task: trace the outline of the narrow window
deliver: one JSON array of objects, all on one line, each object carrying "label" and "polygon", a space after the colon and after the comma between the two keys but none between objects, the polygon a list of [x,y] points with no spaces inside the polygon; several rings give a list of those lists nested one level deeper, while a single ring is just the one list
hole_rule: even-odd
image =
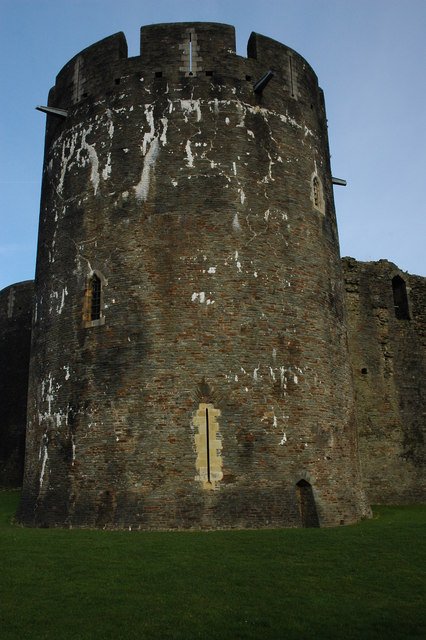
[{"label": "narrow window", "polygon": [[319,210],[321,213],[325,213],[325,204],[322,184],[320,179],[316,173],[313,173],[311,180],[311,200],[315,209]]},{"label": "narrow window", "polygon": [[85,292],[83,310],[83,327],[89,327],[104,325],[105,320],[103,313],[103,286],[102,284],[104,280],[101,274],[93,273],[88,280]]},{"label": "narrow window", "polygon": [[100,319],[101,315],[101,281],[99,277],[94,273],[91,279],[91,297],[90,320],[92,321]]},{"label": "narrow window", "polygon": [[319,527],[319,520],[314,497],[312,487],[308,481],[301,479],[296,485],[296,491],[302,526],[305,527]]},{"label": "narrow window", "polygon": [[207,407],[206,408],[206,447],[207,469],[207,481],[210,485],[211,483],[211,471],[210,450],[210,445],[209,422],[209,411]]},{"label": "narrow window", "polygon": [[408,298],[407,294],[405,281],[398,275],[392,279],[393,300],[394,302],[395,317],[398,319],[410,319],[408,302]]},{"label": "narrow window", "polygon": [[319,180],[317,176],[314,176],[313,181],[313,192],[314,204],[318,209],[320,205],[320,189]]},{"label": "narrow window", "polygon": [[219,432],[219,422],[220,410],[215,408],[213,404],[201,402],[193,417],[194,439],[196,452],[197,456],[195,461],[196,473],[195,479],[201,483],[203,489],[211,490],[216,488],[218,483],[223,478],[221,453],[222,445],[221,436]]}]

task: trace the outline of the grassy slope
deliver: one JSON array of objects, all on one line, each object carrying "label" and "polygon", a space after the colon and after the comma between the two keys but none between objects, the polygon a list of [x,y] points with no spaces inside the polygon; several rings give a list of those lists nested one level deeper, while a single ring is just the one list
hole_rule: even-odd
[{"label": "grassy slope", "polygon": [[424,608],[426,507],[376,508],[374,519],[355,526],[327,529],[208,532],[116,532],[73,530],[26,529],[10,524],[18,499],[18,493],[2,492],[0,496],[0,640],[32,638],[78,639],[111,638],[234,640],[242,638],[281,639],[323,638],[332,639],[372,638],[401,639],[425,637],[426,619]]}]

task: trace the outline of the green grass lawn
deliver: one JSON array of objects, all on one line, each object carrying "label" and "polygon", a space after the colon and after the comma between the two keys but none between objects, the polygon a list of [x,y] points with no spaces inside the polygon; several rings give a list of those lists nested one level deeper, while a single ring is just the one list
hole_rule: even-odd
[{"label": "green grass lawn", "polygon": [[392,639],[425,638],[425,541],[426,507],[379,507],[374,510],[374,518],[357,525],[332,529],[304,529],[210,532],[119,532],[22,528],[11,523],[20,495],[15,492],[0,492],[0,639],[120,639],[124,638],[202,640],[338,638],[346,640],[376,638]]}]

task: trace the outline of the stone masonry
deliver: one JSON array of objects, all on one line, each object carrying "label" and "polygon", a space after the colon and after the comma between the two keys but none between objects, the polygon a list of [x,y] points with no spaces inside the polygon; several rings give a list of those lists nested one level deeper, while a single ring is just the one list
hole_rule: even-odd
[{"label": "stone masonry", "polygon": [[[60,71],[49,97],[49,106],[66,111],[66,117],[48,115],[35,293],[35,315],[30,375],[26,466],[20,520],[30,524],[157,528],[299,526],[314,505],[321,526],[355,521],[369,513],[360,480],[352,386],[343,309],[343,291],[333,199],[323,95],[312,68],[297,53],[268,38],[253,33],[248,44],[248,59],[236,55],[233,27],[207,23],[184,23],[141,28],[141,57],[128,58],[123,34],[112,36],[78,54]],[[252,87],[270,69],[275,75],[268,85],[256,93]]]},{"label": "stone masonry", "polygon": [[[353,328],[363,298],[349,299],[349,356],[345,300],[364,266],[346,259],[344,280],[339,253],[323,94],[312,69],[294,50],[261,35],[251,34],[247,59],[236,55],[234,29],[227,25],[204,23],[152,25],[141,29],[141,56],[128,58],[124,34],[113,35],[81,52],[62,68],[49,95],[49,107],[63,111],[47,117],[29,385],[25,476],[18,518],[26,525],[161,529],[302,526],[332,526],[354,522],[371,514],[361,480],[356,417],[366,434],[364,409],[355,406],[353,376],[366,367]],[[362,463],[367,479],[379,476],[380,446]],[[402,353],[416,341],[412,331],[412,341],[401,341],[398,378],[410,363]],[[412,464],[421,447],[407,443],[394,451],[395,460],[404,450]],[[402,426],[402,420],[415,412],[400,406],[398,427],[411,435],[420,425]],[[369,319],[368,340],[377,338]],[[357,399],[365,402],[357,381]],[[421,488],[409,494],[420,500]],[[386,500],[392,501],[391,480]],[[391,462],[383,472],[391,474]]]},{"label": "stone masonry", "polygon": [[27,385],[30,352],[33,281],[26,281],[9,286],[0,292],[0,395],[2,403],[0,425],[0,487],[16,488],[21,487],[24,463]]},{"label": "stone masonry", "polygon": [[[425,502],[426,493],[425,462],[425,444],[426,316],[426,279],[401,272],[395,265],[385,260],[372,263],[361,263],[346,257],[343,261],[348,317],[349,349],[355,385],[360,454],[365,485],[369,499],[374,504],[397,504]],[[402,287],[402,299],[397,293]]]}]

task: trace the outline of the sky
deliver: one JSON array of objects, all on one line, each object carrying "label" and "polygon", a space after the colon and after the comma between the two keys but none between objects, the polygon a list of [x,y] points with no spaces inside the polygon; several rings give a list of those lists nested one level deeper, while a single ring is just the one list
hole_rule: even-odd
[{"label": "sky", "polygon": [[246,55],[246,44],[252,30],[291,46],[307,60],[316,72],[325,94],[333,175],[347,180],[348,186],[334,188],[342,256],[349,255],[363,261],[387,259],[412,274],[426,276],[426,196],[426,78],[426,0],[207,0],[0,0],[0,59],[3,96],[0,102],[0,290],[10,284],[34,277],[44,139],[45,117],[34,106],[47,103],[47,94],[62,66],[82,49],[111,34],[122,31],[126,34],[130,56],[139,55],[139,26],[160,22],[211,21],[232,24],[236,29],[238,55]]}]

